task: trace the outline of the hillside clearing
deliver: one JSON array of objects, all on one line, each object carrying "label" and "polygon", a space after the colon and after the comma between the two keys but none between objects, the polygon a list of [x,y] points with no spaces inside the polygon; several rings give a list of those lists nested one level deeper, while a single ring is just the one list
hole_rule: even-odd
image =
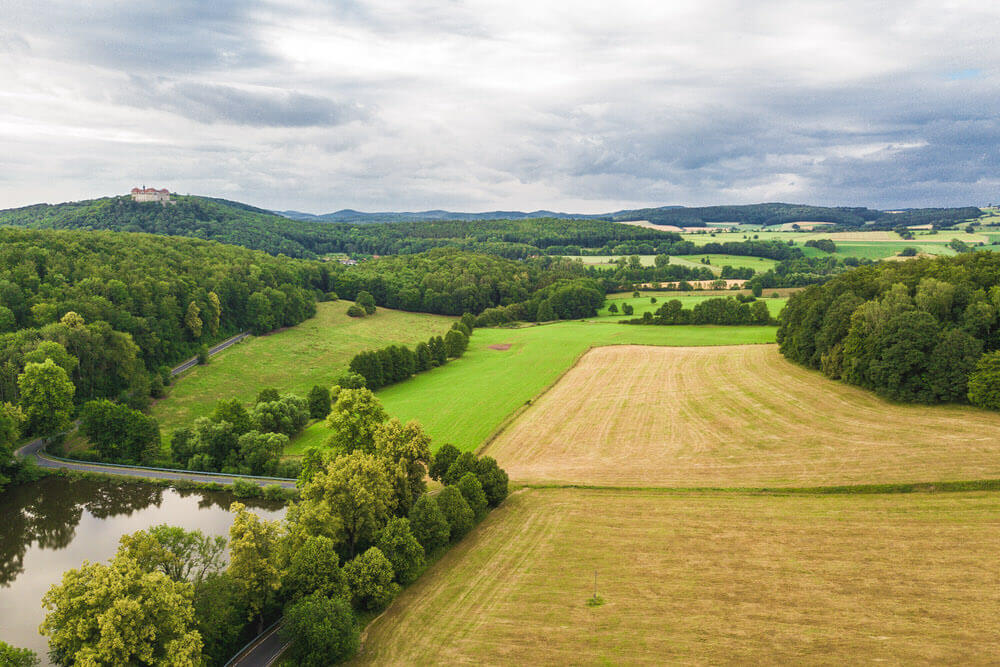
[{"label": "hillside clearing", "polygon": [[[370,664],[518,664],[811,663],[848,664],[862,661],[980,663],[1000,653],[1000,577],[994,559],[1000,544],[1000,495],[993,493],[798,497],[549,489],[518,492],[401,595],[368,629],[358,662]],[[589,607],[584,603],[593,594],[595,570],[604,606]]]},{"label": "hillside clearing", "polygon": [[870,392],[833,381],[783,359],[775,346],[755,346],[684,348],[621,346],[594,349],[486,448],[517,481],[632,486],[716,487],[813,486],[864,483],[923,482],[1000,478],[1000,414],[961,406],[897,405],[881,400]]},{"label": "hillside clearing", "polygon": [[[462,358],[377,392],[388,414],[404,421],[419,420],[433,439],[435,448],[450,442],[463,450],[474,450],[512,414],[554,381],[582,354],[591,346],[627,344],[656,345],[726,345],[773,342],[776,328],[751,326],[627,326],[607,320],[601,322],[572,321],[513,329],[476,329]],[[328,434],[323,424],[319,423],[310,427],[285,450],[289,454],[301,454],[308,446],[322,446]],[[496,345],[511,345],[507,350],[489,349]]]},{"label": "hillside clearing", "polygon": [[346,311],[353,301],[317,303],[317,315],[295,327],[245,341],[212,358],[210,365],[196,367],[182,375],[169,390],[169,397],[154,404],[151,415],[158,419],[165,435],[177,427],[189,425],[197,418],[209,415],[219,399],[237,398],[246,403],[252,402],[259,390],[268,387],[305,396],[313,385],[331,386],[338,375],[346,370],[348,362],[357,352],[401,343],[411,345],[447,331],[454,318],[379,308],[374,315],[363,318],[348,318]]}]

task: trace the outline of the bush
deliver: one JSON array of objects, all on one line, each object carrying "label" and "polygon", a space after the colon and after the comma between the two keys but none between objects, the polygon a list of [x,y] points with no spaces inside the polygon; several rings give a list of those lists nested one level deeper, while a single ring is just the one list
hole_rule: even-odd
[{"label": "bush", "polygon": [[199,365],[205,365],[209,363],[210,358],[209,349],[207,345],[201,345],[198,350],[197,356],[197,360]]},{"label": "bush", "polygon": [[474,525],[474,513],[460,491],[454,486],[446,486],[438,495],[436,499],[441,511],[448,523],[450,531],[450,538],[453,542],[462,538]]},{"label": "bush", "polygon": [[279,400],[280,396],[276,388],[264,388],[259,391],[255,400],[255,404],[271,402]]},{"label": "bush", "polygon": [[367,315],[375,314],[376,308],[375,301],[372,295],[368,291],[363,291],[358,292],[355,298],[356,305],[361,307]]},{"label": "bush", "polygon": [[365,317],[366,313],[363,308],[355,304],[348,307],[346,313],[349,317],[358,318]]},{"label": "bush", "polygon": [[343,389],[356,389],[365,388],[366,384],[364,376],[351,371],[346,371],[336,378],[335,384]]},{"label": "bush", "polygon": [[342,662],[353,656],[357,650],[359,642],[359,633],[352,610],[346,601],[337,598],[331,599],[315,593],[286,608],[280,634],[283,640],[290,643],[289,656],[295,664],[305,667],[323,667],[332,663]]},{"label": "bush", "polygon": [[1000,410],[1000,352],[991,352],[981,356],[969,378],[968,385],[968,399],[973,405],[994,410]]},{"label": "bush", "polygon": [[260,497],[262,492],[261,487],[252,481],[236,478],[231,486],[231,491],[234,496],[238,498],[253,498]]},{"label": "bush", "polygon": [[395,574],[391,563],[378,547],[372,547],[346,564],[343,569],[345,579],[350,590],[353,604],[359,609],[377,611],[382,609],[398,594],[400,587],[394,580]]},{"label": "bush", "polygon": [[419,498],[411,509],[409,515],[410,526],[414,535],[423,547],[426,554],[431,554],[439,548],[447,544],[450,532],[450,527],[435,498],[425,494]]},{"label": "bush", "polygon": [[402,584],[410,583],[418,576],[424,564],[425,551],[414,535],[410,527],[409,519],[396,517],[390,520],[386,526],[380,531],[376,545],[391,562],[397,581]]},{"label": "bush", "polygon": [[262,494],[265,499],[276,501],[281,501],[285,499],[285,491],[279,484],[267,484],[262,489]]},{"label": "bush", "polygon": [[488,502],[481,483],[476,475],[472,472],[468,472],[463,475],[456,484],[457,488],[471,508],[476,522],[482,520],[488,512]]}]

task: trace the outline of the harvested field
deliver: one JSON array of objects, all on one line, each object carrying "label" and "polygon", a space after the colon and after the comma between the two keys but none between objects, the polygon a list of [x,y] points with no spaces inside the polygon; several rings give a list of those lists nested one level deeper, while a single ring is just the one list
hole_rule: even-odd
[{"label": "harvested field", "polygon": [[604,347],[591,350],[555,385],[485,449],[519,482],[635,486],[724,487],[798,486],[992,479],[1000,477],[1000,414],[967,407],[897,405],[881,400],[869,392],[834,381],[784,360],[773,345],[690,348],[639,346]]},{"label": "harvested field", "polygon": [[[1000,655],[1000,576],[995,557],[1000,545],[1000,493],[974,493],[861,496],[790,496],[550,489],[517,492],[407,590],[368,628],[358,663],[385,664],[651,664],[677,663],[850,664],[858,662],[984,664]],[[596,569],[603,606],[587,607]]]}]

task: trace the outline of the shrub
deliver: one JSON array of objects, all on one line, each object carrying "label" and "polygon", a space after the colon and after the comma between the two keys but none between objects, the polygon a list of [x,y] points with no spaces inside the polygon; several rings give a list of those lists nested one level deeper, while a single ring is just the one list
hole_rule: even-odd
[{"label": "shrub", "polygon": [[336,378],[336,385],[344,389],[356,389],[365,388],[366,384],[364,376],[351,371],[346,371]]},{"label": "shrub", "polygon": [[274,501],[281,501],[285,499],[285,491],[279,484],[267,484],[262,489],[262,494],[264,498]]},{"label": "shrub", "polygon": [[409,519],[397,517],[390,520],[386,526],[380,531],[376,545],[391,563],[397,580],[400,584],[407,584],[414,580],[419,574],[424,562],[425,553],[423,548],[412,532]]},{"label": "shrub", "polygon": [[362,290],[357,293],[355,300],[356,305],[361,307],[368,316],[376,312],[376,308],[375,301],[372,295],[368,292]]},{"label": "shrub", "polygon": [[329,413],[331,406],[330,391],[326,388],[315,384],[310,390],[307,399],[310,417],[314,419],[322,419]]},{"label": "shrub", "polygon": [[209,363],[210,356],[209,353],[209,348],[205,345],[201,345],[198,350],[197,356],[198,364],[205,365]]},{"label": "shrub", "polygon": [[456,541],[465,535],[474,525],[474,513],[460,491],[454,486],[446,486],[438,495],[436,499],[441,511],[448,523],[450,530],[450,540]]},{"label": "shrub", "polygon": [[231,487],[232,494],[238,498],[255,498],[260,496],[262,492],[260,487],[255,483],[248,480],[240,479],[235,479]]},{"label": "shrub", "polygon": [[409,515],[410,526],[414,535],[423,547],[426,554],[432,554],[436,549],[448,543],[450,527],[435,498],[425,494],[419,498],[411,509]]},{"label": "shrub", "polygon": [[347,309],[346,314],[350,317],[356,318],[365,317],[366,313],[364,309],[357,305],[352,305]]},{"label": "shrub", "polygon": [[352,610],[346,601],[337,598],[331,599],[315,593],[286,608],[283,625],[280,631],[281,636],[286,642],[290,642],[289,656],[295,664],[305,667],[323,667],[332,663],[343,662],[355,654],[359,643],[359,633]]},{"label": "shrub", "polygon": [[344,576],[351,593],[352,601],[357,608],[374,611],[381,610],[398,594],[400,587],[394,580],[394,571],[391,563],[377,547],[372,547],[346,564],[343,569]]},{"label": "shrub", "polygon": [[264,388],[259,391],[255,400],[255,404],[277,401],[280,397],[276,388]]}]

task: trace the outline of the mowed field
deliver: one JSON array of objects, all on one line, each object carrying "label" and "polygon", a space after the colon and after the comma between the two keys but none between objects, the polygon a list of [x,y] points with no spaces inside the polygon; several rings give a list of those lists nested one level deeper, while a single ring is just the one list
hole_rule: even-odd
[{"label": "mowed field", "polygon": [[339,374],[345,371],[351,358],[358,352],[394,344],[414,344],[435,335],[444,335],[455,318],[379,308],[374,315],[363,318],[348,318],[346,311],[353,301],[318,303],[316,316],[294,327],[243,342],[212,358],[210,365],[196,367],[175,381],[166,399],[156,402],[151,413],[159,421],[165,436],[177,427],[189,425],[197,418],[210,414],[217,400],[235,398],[251,403],[259,390],[267,386],[304,396],[314,384],[329,386]]},{"label": "mowed field", "polygon": [[[613,295],[608,295],[604,305],[598,312],[598,318],[611,318],[617,320],[641,317],[644,312],[655,312],[665,303],[672,300],[680,300],[685,309],[691,309],[695,305],[708,299],[731,297],[746,290],[738,292],[732,290],[704,291],[691,292],[649,291],[643,290],[638,298],[632,297],[630,293]],[[768,306],[770,314],[776,318],[787,303],[787,298],[772,298],[768,297],[760,299]],[[622,306],[627,303],[633,306],[634,312],[632,316],[627,316],[622,313]],[[615,304],[618,309],[618,313],[612,313],[608,310],[611,304]],[[657,303],[651,303],[650,297],[656,297]]]},{"label": "mowed field", "polygon": [[670,348],[642,346],[622,346],[593,349],[485,449],[520,482],[622,486],[731,487],[808,486],[875,483],[1000,479],[1000,414],[969,407],[898,405],[884,401],[869,392],[837,382],[785,360],[774,345],[755,346]]},{"label": "mowed field", "polygon": [[[965,493],[839,496],[791,496],[533,488],[516,493],[410,587],[366,631],[358,664],[855,664],[860,662],[986,664],[1000,656],[1000,571],[995,562],[1000,543],[1000,493]],[[596,573],[603,606],[588,607]]]},{"label": "mowed field", "polygon": [[[414,419],[421,422],[433,440],[433,448],[450,442],[463,450],[474,450],[511,415],[558,378],[590,347],[626,344],[700,346],[774,342],[776,328],[764,326],[643,326],[619,325],[613,318],[601,322],[570,321],[513,329],[475,329],[466,354],[443,367],[420,374],[404,382],[379,390],[377,394],[389,414],[405,422]],[[286,450],[287,455],[302,454],[309,446],[322,446],[329,433],[321,422],[308,427]]]}]

